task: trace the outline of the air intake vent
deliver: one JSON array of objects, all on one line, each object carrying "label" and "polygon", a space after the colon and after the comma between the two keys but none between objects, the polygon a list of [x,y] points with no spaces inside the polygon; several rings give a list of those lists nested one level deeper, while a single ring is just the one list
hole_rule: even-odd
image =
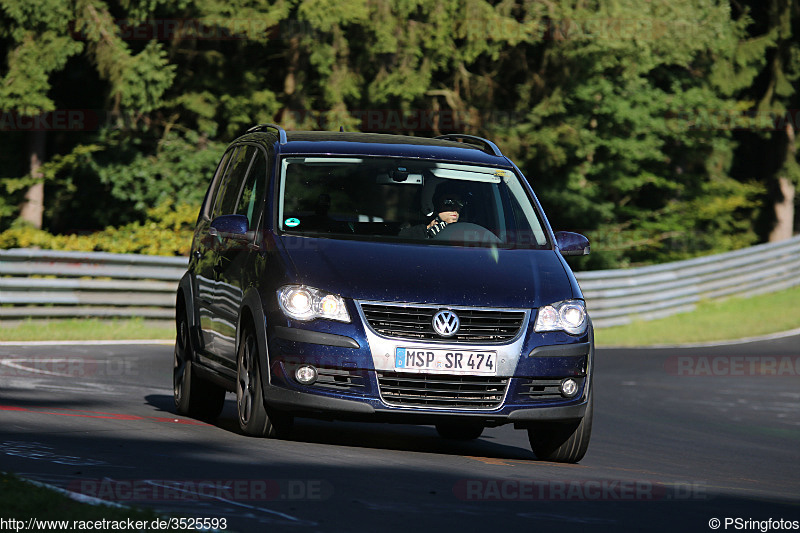
[{"label": "air intake vent", "polygon": [[381,397],[385,403],[396,406],[459,409],[493,409],[501,406],[509,381],[508,377],[460,376],[451,375],[378,372],[377,374]]}]

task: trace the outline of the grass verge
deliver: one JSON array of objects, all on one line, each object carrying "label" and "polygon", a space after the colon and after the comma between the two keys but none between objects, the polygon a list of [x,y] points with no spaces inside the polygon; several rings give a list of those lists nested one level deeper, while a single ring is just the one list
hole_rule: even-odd
[{"label": "grass verge", "polygon": [[10,322],[0,322],[0,341],[43,341],[74,340],[112,340],[157,339],[171,340],[175,338],[175,324],[170,320],[154,321],[135,318],[127,319],[103,320],[99,319],[70,319],[36,320],[32,319]]},{"label": "grass verge", "polygon": [[723,301],[701,302],[694,311],[675,315],[657,320],[636,322],[627,325],[596,330],[596,342],[598,346],[643,346],[652,345],[700,343],[753,337],[792,330],[800,328],[800,285],[788,290],[745,298],[734,297]]},{"label": "grass verge", "polygon": [[[679,344],[709,342],[759,336],[800,328],[800,286],[785,291],[744,298],[731,298],[723,301],[701,302],[694,311],[657,320],[636,322],[628,325],[595,330],[597,346],[643,346],[659,344]],[[149,321],[138,319],[103,320],[97,319],[70,319],[66,320],[28,320],[13,322],[0,322],[0,341],[114,340],[149,339],[173,340],[175,336],[174,324],[170,321]]]},{"label": "grass verge", "polygon": [[[99,530],[107,530],[116,529],[109,522],[113,521],[129,525],[128,521],[146,523],[146,527],[137,527],[136,530],[148,530],[155,520],[169,520],[153,511],[119,506],[95,505],[75,501],[63,493],[30,483],[10,474],[0,473],[0,502],[2,502],[2,517],[10,529],[27,529],[33,519],[39,520],[38,524],[32,524],[34,530],[52,529],[70,531],[89,528]],[[14,528],[9,520],[19,521]]]}]

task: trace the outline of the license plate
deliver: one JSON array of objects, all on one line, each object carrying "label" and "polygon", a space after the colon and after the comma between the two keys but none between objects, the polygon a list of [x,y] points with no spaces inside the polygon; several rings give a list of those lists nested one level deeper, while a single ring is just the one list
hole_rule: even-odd
[{"label": "license plate", "polygon": [[401,371],[476,375],[496,375],[496,352],[485,352],[463,351],[448,349],[418,348],[408,348],[396,347],[395,369]]}]

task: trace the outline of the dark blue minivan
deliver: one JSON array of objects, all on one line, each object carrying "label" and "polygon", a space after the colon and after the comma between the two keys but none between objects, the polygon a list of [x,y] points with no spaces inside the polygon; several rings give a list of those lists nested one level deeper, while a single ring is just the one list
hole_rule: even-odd
[{"label": "dark blue minivan", "polygon": [[429,424],[447,439],[478,439],[485,428],[508,424],[527,430],[533,452],[542,460],[579,462],[588,447],[592,421],[593,330],[578,283],[563,256],[589,254],[588,239],[575,233],[553,232],[531,188],[519,169],[489,140],[467,135],[447,135],[431,139],[405,136],[336,132],[288,132],[272,124],[253,127],[226,150],[212,179],[196,224],[188,271],[179,284],[176,309],[177,335],[174,362],[174,399],[177,412],[211,420],[221,413],[226,391],[235,392],[241,430],[250,435],[280,437],[290,433],[294,417]]}]

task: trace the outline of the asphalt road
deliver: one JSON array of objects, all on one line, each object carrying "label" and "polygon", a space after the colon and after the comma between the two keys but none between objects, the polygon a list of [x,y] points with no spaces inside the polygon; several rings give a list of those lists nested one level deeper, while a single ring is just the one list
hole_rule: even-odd
[{"label": "asphalt road", "polygon": [[501,531],[712,531],[713,519],[720,519],[720,531],[775,530],[779,520],[800,522],[800,336],[710,348],[601,350],[597,351],[594,430],[588,453],[579,466],[538,462],[529,449],[526,434],[509,426],[487,430],[481,439],[470,442],[444,441],[431,427],[299,420],[290,441],[255,439],[239,434],[232,394],[221,417],[214,426],[173,414],[171,384],[171,345],[0,346],[0,469],[88,495],[190,517],[225,518],[228,531],[354,532]]}]

